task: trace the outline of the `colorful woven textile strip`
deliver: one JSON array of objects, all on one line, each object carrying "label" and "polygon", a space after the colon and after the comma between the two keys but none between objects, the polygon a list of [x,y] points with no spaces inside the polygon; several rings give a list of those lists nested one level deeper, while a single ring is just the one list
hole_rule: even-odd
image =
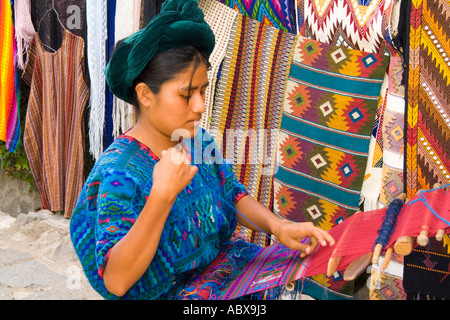
[{"label": "colorful woven textile strip", "polygon": [[281,30],[296,33],[297,24],[296,23],[295,10],[294,1],[288,0],[217,0],[220,2],[225,4],[246,16],[261,22],[266,25],[274,27]]},{"label": "colorful woven textile strip", "polygon": [[[299,36],[287,87],[287,93],[279,138],[279,168],[274,178],[274,212],[283,217],[296,222],[310,221],[325,230],[330,230],[359,209],[360,193],[368,158],[369,146],[381,87],[389,58],[385,55],[369,53],[342,47],[333,46]],[[336,289],[345,284],[336,282],[329,286]],[[343,275],[336,275],[335,279],[340,279]]]},{"label": "colorful woven textile strip", "polygon": [[450,154],[449,150],[450,138],[450,102],[449,98],[450,70],[450,3],[445,0],[417,0],[412,2],[412,8],[410,18],[410,39],[408,81],[406,166],[406,182],[407,196],[412,197],[419,189],[428,189],[436,183],[447,184],[450,180]]},{"label": "colorful woven textile strip", "polygon": [[199,0],[199,7],[204,13],[205,17],[205,21],[209,24],[215,35],[216,45],[209,59],[211,66],[208,72],[209,86],[205,93],[205,97],[206,111],[203,113],[201,126],[207,130],[209,129],[214,100],[214,95],[216,87],[217,79],[222,62],[225,56],[230,38],[231,29],[235,22],[239,13],[224,5],[214,0]]},{"label": "colorful woven textile strip", "polygon": [[17,148],[20,136],[19,107],[18,103],[19,95],[19,79],[16,70],[16,62],[17,48],[14,31],[13,12],[13,1],[7,0],[1,0],[0,5],[0,48],[2,48],[0,51],[0,140],[6,142],[6,149],[14,153]]},{"label": "colorful woven textile strip", "polygon": [[[226,159],[231,160],[237,177],[247,188],[250,194],[266,207],[271,208],[273,201],[272,187],[273,183],[273,173],[276,168],[276,142],[278,130],[280,126],[283,101],[296,36],[261,23],[240,14],[232,29],[230,37],[232,41],[228,47],[218,81],[211,121],[210,130]],[[262,237],[263,243],[267,241],[266,237]]]},{"label": "colorful woven textile strip", "polygon": [[370,137],[382,82],[389,57],[330,45],[299,36],[289,80],[279,141],[280,168],[275,176],[276,189],[275,212],[293,221],[313,221],[328,231],[334,224],[333,217],[338,211],[345,210],[344,218],[358,210],[361,186],[364,176]]}]

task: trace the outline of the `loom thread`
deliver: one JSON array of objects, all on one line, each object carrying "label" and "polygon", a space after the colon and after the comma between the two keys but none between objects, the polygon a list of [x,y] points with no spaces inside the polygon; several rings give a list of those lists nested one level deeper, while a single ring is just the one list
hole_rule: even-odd
[{"label": "loom thread", "polygon": [[381,226],[378,232],[378,236],[374,244],[381,244],[383,248],[386,246],[395,228],[399,214],[404,204],[404,202],[400,199],[393,199],[389,205],[384,218]]},{"label": "loom thread", "polygon": [[[219,196],[224,202],[226,204],[238,213],[245,219],[261,232],[274,242],[279,242],[275,240],[275,239],[261,229],[243,214],[237,210],[234,206],[232,206],[224,199],[219,194]],[[303,263],[303,262],[299,260],[294,256],[294,257],[297,261],[298,262],[307,268],[309,267]],[[304,239],[300,242],[305,243],[310,239]],[[316,249],[316,251],[320,246],[319,244]]]},{"label": "loom thread", "polygon": [[437,188],[426,191],[421,191],[418,196],[418,199],[414,200],[409,202],[408,205],[410,205],[414,203],[419,201],[423,202],[428,209],[439,219],[445,223],[450,226],[450,222],[443,218],[439,215],[436,212],[431,206],[428,201],[424,194],[428,192],[434,191],[436,190],[445,188],[450,186],[450,184],[448,184]]}]

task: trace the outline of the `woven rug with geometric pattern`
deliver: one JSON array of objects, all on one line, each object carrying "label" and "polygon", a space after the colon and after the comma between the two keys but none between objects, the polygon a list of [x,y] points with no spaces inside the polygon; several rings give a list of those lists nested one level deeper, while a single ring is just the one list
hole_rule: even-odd
[{"label": "woven rug with geometric pattern", "polygon": [[[344,47],[334,46],[299,36],[297,42],[287,87],[284,109],[278,142],[279,166],[274,178],[274,212],[283,217],[296,222],[309,221],[325,230],[329,230],[359,210],[361,187],[363,183],[369,149],[369,144],[378,103],[378,99],[389,58],[385,55],[365,52]],[[341,274],[337,273],[331,279],[323,280],[330,289],[340,290],[344,285]]]}]

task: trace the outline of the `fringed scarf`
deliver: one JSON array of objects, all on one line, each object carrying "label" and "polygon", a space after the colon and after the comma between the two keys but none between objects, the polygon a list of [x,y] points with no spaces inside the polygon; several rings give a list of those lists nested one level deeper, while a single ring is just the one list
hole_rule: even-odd
[{"label": "fringed scarf", "polygon": [[86,2],[87,22],[88,35],[87,40],[89,73],[91,82],[90,87],[90,112],[89,127],[90,152],[96,161],[103,151],[103,131],[105,119],[105,102],[106,84],[104,72],[106,65],[106,51],[107,29],[107,0],[93,0]]},{"label": "fringed scarf", "polygon": [[17,46],[17,67],[23,71],[28,60],[28,54],[27,56],[28,49],[36,33],[36,31],[32,22],[30,10],[30,0],[14,0],[15,35]]}]

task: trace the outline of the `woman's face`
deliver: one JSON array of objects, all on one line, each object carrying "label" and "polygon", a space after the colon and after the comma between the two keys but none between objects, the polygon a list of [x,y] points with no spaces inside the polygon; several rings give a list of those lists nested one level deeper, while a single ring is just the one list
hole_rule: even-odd
[{"label": "woman's face", "polygon": [[[139,115],[146,117],[146,122],[164,136],[172,139],[174,133],[182,129],[185,133],[189,132],[190,138],[195,136],[202,117],[203,112],[205,112],[205,92],[209,84],[206,65],[201,62],[193,75],[193,66],[178,74],[174,79],[163,84],[158,94],[154,94],[148,89],[149,100],[147,104],[143,103],[148,107],[140,109],[144,112]],[[189,93],[189,87],[191,83],[191,90]]]}]

